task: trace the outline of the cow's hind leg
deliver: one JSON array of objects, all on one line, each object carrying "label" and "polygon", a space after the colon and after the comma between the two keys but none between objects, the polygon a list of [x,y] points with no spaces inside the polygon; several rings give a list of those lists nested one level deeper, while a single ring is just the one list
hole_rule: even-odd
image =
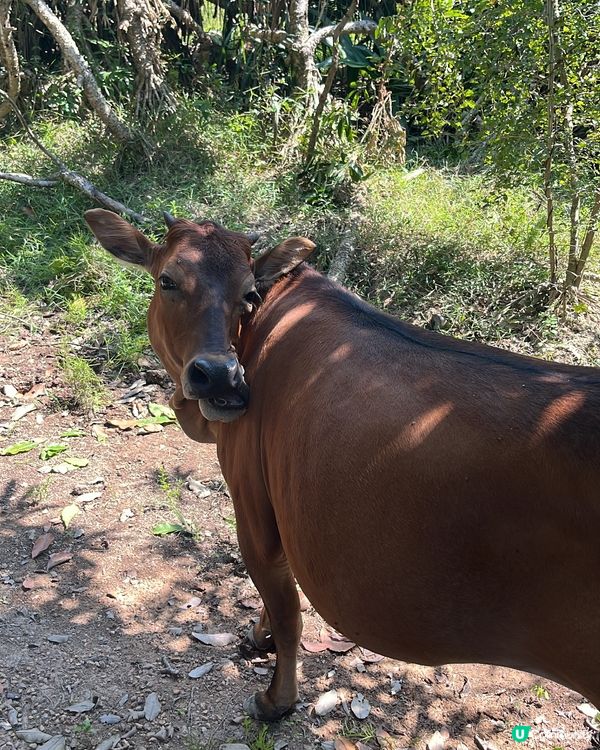
[{"label": "cow's hind leg", "polygon": [[270,652],[275,651],[275,647],[272,635],[269,617],[266,607],[263,605],[260,616],[259,621],[254,624],[249,628],[245,641],[245,645],[251,649],[266,652]]},{"label": "cow's hind leg", "polygon": [[266,691],[258,692],[245,703],[245,709],[256,719],[270,721],[278,719],[293,708],[298,699],[296,668],[297,653],[302,627],[299,599],[294,579],[281,544],[274,519],[267,538],[248,532],[238,525],[238,537],[242,554],[249,572],[264,602],[264,609],[257,627],[253,633],[258,645],[266,640],[266,633],[270,631],[277,653],[275,672],[270,685]]}]

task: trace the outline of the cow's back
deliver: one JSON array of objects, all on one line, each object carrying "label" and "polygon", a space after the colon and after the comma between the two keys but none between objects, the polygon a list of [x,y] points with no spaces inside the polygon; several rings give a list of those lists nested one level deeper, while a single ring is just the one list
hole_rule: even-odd
[{"label": "cow's back", "polygon": [[[344,292],[337,297],[323,277],[304,271],[257,318],[243,352],[251,396],[249,412],[238,424],[227,428],[219,454],[228,483],[265,492],[275,512],[284,548],[296,577],[319,613],[350,638],[386,655],[423,663],[486,661],[531,669],[552,663],[551,675],[571,684],[568,665],[600,635],[600,606],[596,594],[600,579],[600,403],[597,371],[548,364],[430,334],[380,315]],[[544,639],[538,638],[539,623],[544,622]],[[560,659],[551,655],[560,646]]]}]

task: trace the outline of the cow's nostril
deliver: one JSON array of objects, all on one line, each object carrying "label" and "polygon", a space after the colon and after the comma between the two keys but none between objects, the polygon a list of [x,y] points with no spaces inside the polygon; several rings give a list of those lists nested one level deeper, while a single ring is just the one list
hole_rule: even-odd
[{"label": "cow's nostril", "polygon": [[211,384],[210,369],[210,364],[204,360],[199,359],[194,361],[194,365],[190,373],[192,379],[195,385],[202,387],[206,387]]}]

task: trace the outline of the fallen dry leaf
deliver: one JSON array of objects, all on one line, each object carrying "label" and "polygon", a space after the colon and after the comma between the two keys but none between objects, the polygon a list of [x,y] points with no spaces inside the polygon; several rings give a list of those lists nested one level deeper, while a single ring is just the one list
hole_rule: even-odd
[{"label": "fallen dry leaf", "polygon": [[376,734],[376,739],[379,746],[382,750],[396,750],[398,746],[393,737],[383,730],[379,730]]},{"label": "fallen dry leaf", "polygon": [[108,443],[108,435],[103,431],[101,426],[97,424],[93,424],[91,430],[92,436],[96,439],[98,443],[103,444]]},{"label": "fallen dry leaf", "polygon": [[144,717],[149,721],[153,721],[160,714],[161,710],[161,705],[157,695],[154,691],[146,697],[144,708]]},{"label": "fallen dry leaf", "polygon": [[348,739],[343,737],[339,737],[335,739],[334,746],[334,750],[356,750],[357,747],[355,743],[352,742]]},{"label": "fallen dry leaf", "polygon": [[240,606],[246,609],[260,609],[262,605],[261,599],[249,598],[245,598],[238,601]]},{"label": "fallen dry leaf", "polygon": [[68,529],[69,525],[76,515],[80,513],[80,508],[75,504],[70,504],[62,509],[60,517],[65,529]]},{"label": "fallen dry leaf", "polygon": [[23,590],[27,591],[44,586],[47,579],[44,579],[44,577],[38,576],[28,576],[23,580],[22,585]]},{"label": "fallen dry leaf", "polygon": [[105,425],[109,427],[113,427],[123,431],[134,429],[138,425],[138,420],[134,419],[124,420],[126,419],[110,419],[105,422]]},{"label": "fallen dry leaf", "polygon": [[366,663],[377,663],[381,661],[385,658],[384,656],[363,648],[361,646],[360,651],[361,659]]},{"label": "fallen dry leaf", "polygon": [[426,744],[427,750],[443,750],[446,740],[450,737],[446,729],[441,731],[436,731],[429,739]]},{"label": "fallen dry leaf", "polygon": [[164,430],[163,426],[161,424],[149,423],[140,426],[137,433],[139,435],[150,434],[160,432]]},{"label": "fallen dry leaf", "polygon": [[43,383],[39,383],[34,385],[24,394],[23,399],[27,401],[30,401],[39,396],[45,395],[46,391],[46,387]]},{"label": "fallen dry leaf", "polygon": [[351,708],[352,712],[357,719],[362,720],[366,718],[370,713],[371,710],[369,702],[363,695],[362,693],[358,693],[353,699],[351,703]]},{"label": "fallen dry leaf", "polygon": [[301,643],[305,650],[311,653],[319,653],[327,650],[327,643],[311,641],[302,638]]},{"label": "fallen dry leaf", "polygon": [[21,419],[29,413],[37,409],[37,405],[32,403],[28,403],[20,406],[16,408],[12,415],[11,420],[13,422],[19,421]]},{"label": "fallen dry leaf", "polygon": [[92,710],[95,706],[96,702],[91,700],[87,700],[72,705],[66,708],[66,711],[73,713],[83,713]]},{"label": "fallen dry leaf", "polygon": [[39,536],[33,545],[31,553],[31,558],[34,559],[50,547],[54,540],[54,536],[50,533],[46,533]]},{"label": "fallen dry leaf", "polygon": [[335,653],[345,653],[355,647],[355,643],[345,639],[345,637],[337,633],[327,631],[324,627],[320,631],[320,642],[314,642],[304,638],[301,642],[303,647],[308,651],[312,653],[318,653],[327,649]]},{"label": "fallen dry leaf", "polygon": [[55,567],[62,564],[69,562],[72,558],[72,553],[66,550],[64,550],[50,555],[49,558],[46,570],[49,571]]},{"label": "fallen dry leaf", "polygon": [[197,679],[205,675],[211,671],[213,667],[213,662],[207,662],[207,663],[192,670],[188,674],[189,677],[193,679]]},{"label": "fallen dry leaf", "polygon": [[186,610],[196,608],[202,604],[202,600],[198,597],[192,597],[184,603],[177,606],[179,609]]},{"label": "fallen dry leaf", "polygon": [[221,647],[227,646],[236,641],[237,637],[231,633],[218,633],[214,634],[200,633],[192,632],[193,637],[206,645]]}]

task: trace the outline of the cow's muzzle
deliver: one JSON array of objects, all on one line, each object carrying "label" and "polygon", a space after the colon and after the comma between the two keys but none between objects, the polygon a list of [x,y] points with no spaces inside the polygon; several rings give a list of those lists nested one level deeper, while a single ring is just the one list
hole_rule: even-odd
[{"label": "cow's muzzle", "polygon": [[206,354],[195,358],[185,367],[182,379],[182,385],[185,398],[193,400],[198,400],[200,409],[205,418],[211,421],[220,421],[227,422],[235,420],[244,414],[248,404],[249,390],[244,378],[244,371],[235,354]]}]

